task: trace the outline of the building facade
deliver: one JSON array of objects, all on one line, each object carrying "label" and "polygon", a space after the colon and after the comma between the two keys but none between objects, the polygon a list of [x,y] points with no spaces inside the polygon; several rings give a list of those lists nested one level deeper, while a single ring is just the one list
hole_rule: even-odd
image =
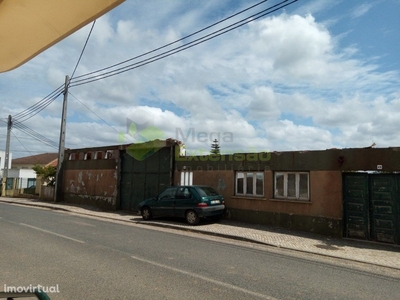
[{"label": "building facade", "polygon": [[338,237],[351,237],[400,244],[400,183],[397,174],[400,170],[400,148],[364,148],[360,149],[332,149],[320,151],[303,151],[241,154],[177,158],[175,170],[175,180],[177,184],[191,177],[190,184],[203,184],[212,186],[224,196],[227,208],[227,218],[249,222],[276,226],[318,233]]}]

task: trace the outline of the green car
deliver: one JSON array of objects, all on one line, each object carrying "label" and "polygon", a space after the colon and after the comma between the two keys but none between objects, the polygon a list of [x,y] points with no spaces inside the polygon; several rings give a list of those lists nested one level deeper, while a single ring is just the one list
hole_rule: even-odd
[{"label": "green car", "polygon": [[221,218],[225,208],[224,198],[212,188],[208,186],[173,186],[168,188],[156,197],[151,198],[139,203],[139,211],[144,220],[149,220],[155,217],[162,217],[171,216],[185,218],[190,225],[194,225],[198,224],[201,218],[211,217],[216,218]]}]

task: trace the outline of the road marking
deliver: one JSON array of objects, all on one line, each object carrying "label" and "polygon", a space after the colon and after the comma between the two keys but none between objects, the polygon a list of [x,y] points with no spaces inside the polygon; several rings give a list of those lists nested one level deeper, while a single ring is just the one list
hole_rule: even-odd
[{"label": "road marking", "polygon": [[50,231],[43,229],[30,225],[24,223],[20,223],[20,225],[21,225],[34,229],[57,236],[67,239],[77,242],[81,243],[85,243],[86,242],[76,239],[63,235]]},{"label": "road marking", "polygon": [[88,226],[92,227],[96,227],[96,225],[90,224],[84,222],[76,221],[71,221],[69,222],[74,223],[80,225]]},{"label": "road marking", "polygon": [[134,256],[131,256],[133,259],[153,265],[159,267],[166,269],[183,274],[189,276],[209,282],[215,284],[231,289],[238,291],[254,296],[264,299],[273,300],[277,300],[279,299],[269,296],[242,288],[238,287],[234,285],[213,279],[186,271],[155,262],[145,259]]}]

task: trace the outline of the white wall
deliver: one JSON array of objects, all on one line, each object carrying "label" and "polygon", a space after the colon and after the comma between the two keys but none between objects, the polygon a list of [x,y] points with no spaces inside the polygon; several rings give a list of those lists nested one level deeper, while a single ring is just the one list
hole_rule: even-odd
[{"label": "white wall", "polygon": [[36,172],[32,169],[9,169],[8,173],[8,177],[11,178],[36,178]]},{"label": "white wall", "polygon": [[9,169],[8,174],[8,178],[19,178],[18,185],[16,188],[25,188],[29,187],[28,184],[28,179],[31,178],[36,178],[36,173],[34,170],[30,169]]}]

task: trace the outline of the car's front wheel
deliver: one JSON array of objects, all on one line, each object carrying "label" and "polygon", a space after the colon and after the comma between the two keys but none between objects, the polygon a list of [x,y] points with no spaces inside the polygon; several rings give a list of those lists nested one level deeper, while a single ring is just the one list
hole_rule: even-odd
[{"label": "car's front wheel", "polygon": [[152,219],[152,215],[151,210],[150,208],[146,206],[141,209],[141,215],[144,220],[148,220]]},{"label": "car's front wheel", "polygon": [[187,223],[191,225],[195,225],[199,223],[199,218],[196,212],[192,210],[190,210],[186,212],[186,219]]}]

